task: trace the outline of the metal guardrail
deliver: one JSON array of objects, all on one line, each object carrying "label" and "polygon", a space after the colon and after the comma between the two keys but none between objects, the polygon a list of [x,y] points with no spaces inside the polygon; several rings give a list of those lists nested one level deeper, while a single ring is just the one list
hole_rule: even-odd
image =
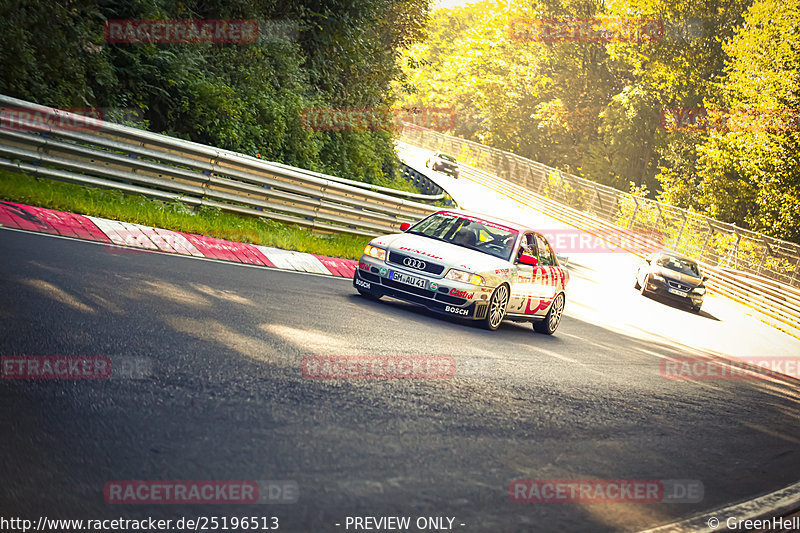
[{"label": "metal guardrail", "polygon": [[[368,185],[269,162],[241,154],[104,121],[92,120],[63,111],[0,95],[0,106],[13,110],[14,118],[0,123],[0,167],[48,178],[95,186],[111,188],[167,200],[178,199],[190,205],[215,207],[226,211],[272,219],[322,232],[372,236],[397,230],[402,222],[416,220],[436,210],[430,205],[363,188]],[[21,121],[22,111],[29,112],[37,118],[27,122]],[[434,201],[439,198],[416,194],[412,196]],[[62,124],[84,124],[79,128],[62,127]]]},{"label": "metal guardrail", "polygon": [[623,228],[639,231],[659,231],[666,245],[678,252],[697,258],[706,264],[736,269],[769,278],[800,288],[800,245],[754,232],[695,213],[631,194],[569,174],[514,154],[405,123],[400,139],[425,149],[446,151],[456,156],[460,161],[508,180],[540,195],[566,205]]},{"label": "metal guardrail", "polygon": [[[709,277],[709,289],[752,307],[784,325],[800,331],[800,290],[788,283],[798,279],[797,261],[791,274],[781,276],[763,266],[768,263],[762,256],[760,273],[742,267],[744,263],[734,261],[738,268],[729,266],[728,256],[737,252],[722,253],[712,241],[712,236],[733,226],[684,211],[680,231],[673,241],[668,223],[670,214],[681,210],[600,185],[593,184],[589,186],[596,193],[589,204],[593,209],[586,209],[586,203],[578,203],[578,208],[563,200],[571,198],[567,190],[569,184],[583,179],[571,176],[561,181],[560,189],[551,188],[553,176],[568,176],[554,169],[506,152],[498,156],[501,151],[407,124],[400,139],[426,149],[448,151],[460,158],[460,162],[476,162],[474,169],[462,164],[462,176],[477,179],[498,191],[523,202],[569,224],[601,237],[616,236],[615,242],[626,242],[628,250],[642,257],[654,250],[652,238],[656,230],[662,237],[662,246],[699,259],[704,271]],[[765,247],[762,253],[781,251],[783,258],[800,258],[800,247],[748,231],[747,236],[759,235]],[[697,216],[711,228],[707,234],[698,236],[704,242],[699,249],[681,244],[699,240],[697,235],[690,236],[689,221],[697,221]],[[737,229],[736,243],[741,247],[745,232]],[[654,206],[659,215],[654,221],[648,213]],[[504,170],[505,178],[498,170]]]},{"label": "metal guardrail", "polygon": [[455,204],[452,198],[433,180],[427,175],[404,162],[400,162],[400,167],[404,177],[420,189],[432,195],[438,195],[442,196],[443,201],[450,206],[454,206]]}]

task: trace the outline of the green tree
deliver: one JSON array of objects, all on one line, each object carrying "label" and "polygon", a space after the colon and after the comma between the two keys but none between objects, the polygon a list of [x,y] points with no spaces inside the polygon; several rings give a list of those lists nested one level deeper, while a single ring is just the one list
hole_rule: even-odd
[{"label": "green tree", "polygon": [[726,123],[712,129],[706,141],[699,149],[698,173],[700,194],[698,202],[707,213],[777,237],[800,242],[800,86],[800,0],[779,1],[757,0],[747,12],[744,24],[725,48],[730,57],[717,97],[708,101],[708,108],[728,109]]}]

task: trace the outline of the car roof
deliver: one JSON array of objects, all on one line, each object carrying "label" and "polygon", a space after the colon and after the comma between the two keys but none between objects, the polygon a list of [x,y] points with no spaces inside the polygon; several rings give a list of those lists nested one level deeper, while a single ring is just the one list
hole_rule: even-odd
[{"label": "car roof", "polygon": [[506,226],[521,232],[528,231],[536,231],[534,229],[520,223],[479,212],[460,209],[444,209],[436,212],[438,213],[448,213],[461,214]]},{"label": "car roof", "polygon": [[668,250],[664,250],[657,252],[657,255],[666,256],[691,262],[698,264],[698,261],[692,258],[683,255],[676,252],[666,251]]}]

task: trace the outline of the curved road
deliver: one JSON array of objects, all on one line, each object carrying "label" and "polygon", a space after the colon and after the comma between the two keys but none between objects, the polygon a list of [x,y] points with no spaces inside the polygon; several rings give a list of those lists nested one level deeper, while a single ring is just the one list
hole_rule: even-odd
[{"label": "curved road", "polygon": [[[283,531],[345,531],[346,516],[455,516],[453,529],[467,531],[635,531],[780,488],[800,478],[797,381],[788,378],[706,382],[664,380],[659,369],[662,358],[707,353],[680,341],[591,318],[595,281],[581,266],[573,270],[576,292],[588,294],[589,302],[573,301],[555,337],[534,334],[529,325],[506,324],[493,334],[464,323],[448,321],[402,303],[359,298],[349,281],[155,253],[126,253],[101,245],[0,229],[0,353],[4,355],[100,355],[143,359],[153,364],[144,378],[103,380],[0,380],[0,507],[2,516],[79,518],[237,516],[278,516]],[[298,503],[284,505],[110,505],[103,500],[103,484],[113,480],[294,480],[301,491]],[[703,482],[705,498],[697,503],[517,503],[509,500],[509,482],[518,479],[691,479]],[[315,355],[452,356],[457,369],[454,379],[330,381],[305,379],[299,370],[302,357]],[[708,315],[698,317],[639,296],[631,289],[613,295],[615,310],[631,303],[625,317],[639,318],[642,331],[657,321],[661,330],[695,322],[730,327],[727,303],[709,301]],[[774,345],[789,350],[793,341],[771,335]],[[759,332],[760,323],[751,319],[750,331]]]}]

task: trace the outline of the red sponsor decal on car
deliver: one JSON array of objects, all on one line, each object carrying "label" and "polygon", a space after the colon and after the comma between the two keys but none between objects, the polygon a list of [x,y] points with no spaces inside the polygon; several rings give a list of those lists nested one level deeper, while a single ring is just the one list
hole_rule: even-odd
[{"label": "red sponsor decal on car", "polygon": [[366,263],[360,261],[358,265],[360,270],[370,271],[370,265]]},{"label": "red sponsor decal on car", "polygon": [[510,271],[511,270],[507,268],[505,269],[497,269],[495,270],[495,274],[500,275],[508,275]]},{"label": "red sponsor decal on car", "polygon": [[474,293],[454,288],[450,290],[450,295],[470,300],[471,299],[473,298]]},{"label": "red sponsor decal on car", "polygon": [[408,251],[436,259],[443,259],[442,257],[420,250],[410,248],[402,246],[398,249]]}]

